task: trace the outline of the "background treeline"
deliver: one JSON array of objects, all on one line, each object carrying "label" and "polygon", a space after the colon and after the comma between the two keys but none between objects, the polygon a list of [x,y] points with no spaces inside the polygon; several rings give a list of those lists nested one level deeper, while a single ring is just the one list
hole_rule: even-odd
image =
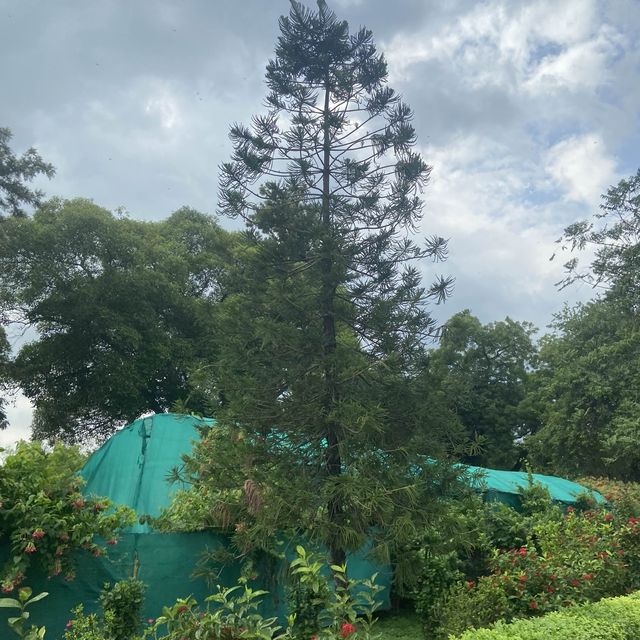
[{"label": "background treeline", "polygon": [[[182,410],[210,414],[226,399],[216,391],[216,364],[221,345],[231,340],[226,330],[231,323],[220,303],[240,285],[251,248],[246,233],[224,231],[213,217],[183,208],[161,222],[142,222],[105,210],[87,200],[51,200],[40,205],[33,216],[9,215],[0,222],[0,294],[3,321],[27,329],[27,340],[12,357],[5,335],[0,333],[1,370],[4,387],[17,386],[35,404],[34,437],[80,441],[104,437],[145,411]],[[596,286],[594,299],[556,315],[550,332],[537,339],[534,325],[509,319],[483,324],[467,310],[448,319],[437,342],[425,351],[419,366],[402,378],[402,390],[391,387],[389,403],[396,399],[399,429],[407,410],[418,416],[425,438],[436,433],[445,439],[449,451],[471,464],[517,470],[525,458],[543,471],[572,476],[587,474],[639,480],[640,382],[640,335],[638,329],[638,230],[640,173],[610,189],[595,220],[570,226],[562,240],[572,249],[595,245],[594,262],[583,272],[575,259],[567,264],[567,281],[582,277]]]}]

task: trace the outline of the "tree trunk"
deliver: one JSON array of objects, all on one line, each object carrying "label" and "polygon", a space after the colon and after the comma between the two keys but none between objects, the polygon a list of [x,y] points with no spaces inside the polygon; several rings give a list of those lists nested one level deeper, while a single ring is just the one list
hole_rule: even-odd
[{"label": "tree trunk", "polygon": [[[337,477],[343,472],[340,451],[339,425],[330,417],[338,398],[338,388],[335,369],[336,335],[334,304],[336,288],[334,270],[335,262],[333,253],[334,249],[330,205],[330,132],[329,127],[330,105],[330,90],[328,79],[326,83],[324,106],[323,169],[322,203],[321,217],[324,234],[322,246],[321,267],[322,281],[320,302],[323,325],[323,345],[325,388],[324,408],[325,418],[325,436],[327,441],[326,460],[326,469],[329,477]],[[330,559],[330,563],[336,565],[345,565],[346,553],[333,533],[328,541]],[[343,508],[340,498],[332,496],[327,504],[329,523],[335,527],[342,520]]]}]

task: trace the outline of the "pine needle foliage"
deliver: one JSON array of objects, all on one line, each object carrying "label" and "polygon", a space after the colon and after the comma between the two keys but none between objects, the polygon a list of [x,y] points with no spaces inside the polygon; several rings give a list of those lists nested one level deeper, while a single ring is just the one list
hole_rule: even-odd
[{"label": "pine needle foliage", "polygon": [[232,159],[221,167],[220,207],[223,214],[245,221],[245,241],[236,246],[235,267],[218,310],[220,356],[212,372],[218,427],[206,434],[185,467],[195,485],[201,526],[232,528],[239,551],[273,547],[288,534],[310,538],[327,548],[331,565],[344,565],[345,554],[372,540],[377,553],[388,560],[439,507],[435,496],[445,492],[447,484],[432,481],[440,468],[419,457],[436,449],[442,435],[430,432],[430,424],[416,420],[418,394],[411,380],[437,327],[427,305],[447,298],[452,281],[442,276],[427,288],[420,281],[424,264],[446,258],[446,240],[435,236],[418,245],[414,240],[424,208],[421,194],[431,170],[417,151],[411,110],[388,85],[385,58],[376,51],[371,32],[363,27],[352,34],[346,22],[339,20],[322,0],[315,11],[293,1],[289,15],[282,18],[274,59],[268,63],[266,111],[254,117],[250,126],[234,124],[230,134],[234,149]]}]

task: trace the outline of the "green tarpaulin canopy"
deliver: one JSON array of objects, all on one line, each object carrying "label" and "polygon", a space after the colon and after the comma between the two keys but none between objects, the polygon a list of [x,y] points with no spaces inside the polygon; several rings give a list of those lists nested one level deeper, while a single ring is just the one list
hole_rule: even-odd
[{"label": "green tarpaulin canopy", "polygon": [[[87,612],[95,611],[98,594],[104,583],[117,581],[137,574],[148,586],[145,602],[144,618],[156,618],[164,605],[173,603],[177,598],[192,595],[201,602],[211,591],[205,580],[193,578],[192,571],[202,553],[227,544],[226,537],[211,533],[192,533],[176,534],[158,533],[146,524],[137,524],[121,536],[118,546],[110,548],[108,559],[80,556],[76,580],[68,583],[59,578],[33,577],[28,581],[36,593],[48,590],[50,597],[32,606],[32,619],[47,626],[47,637],[56,640],[61,638],[72,607],[83,602]],[[194,442],[200,438],[198,428],[214,426],[213,420],[174,414],[160,414],[137,420],[115,434],[89,458],[81,472],[86,482],[85,495],[105,496],[114,502],[132,507],[140,515],[158,516],[170,503],[172,496],[179,487],[168,483],[167,477],[171,469],[181,464],[183,455],[190,452]],[[517,506],[519,489],[528,486],[527,474],[469,467],[469,481],[488,499],[495,499]],[[365,549],[348,557],[350,576],[356,579],[367,578],[377,571],[378,581],[385,589],[381,595],[388,607],[391,579],[391,567],[378,565],[368,559]],[[263,607],[264,615],[285,615],[282,578],[285,563],[259,586],[271,592]],[[553,499],[570,505],[585,488],[567,480],[535,474],[533,478],[548,488]],[[227,566],[221,572],[218,582],[224,585],[235,585],[241,568]],[[4,628],[6,616],[12,614],[6,609],[0,611],[0,628]]]}]

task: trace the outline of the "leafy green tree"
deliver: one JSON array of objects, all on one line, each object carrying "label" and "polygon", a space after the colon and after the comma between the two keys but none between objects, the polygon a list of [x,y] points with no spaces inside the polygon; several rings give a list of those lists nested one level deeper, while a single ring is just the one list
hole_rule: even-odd
[{"label": "leafy green tree", "polygon": [[575,474],[604,474],[627,479],[640,479],[640,461],[637,444],[640,434],[640,358],[640,336],[638,320],[639,297],[640,217],[640,172],[621,181],[604,195],[601,210],[592,220],[577,222],[568,227],[560,241],[563,248],[578,251],[589,249],[593,258],[589,265],[583,266],[576,255],[566,263],[567,274],[560,286],[566,286],[578,280],[590,283],[601,295],[587,304],[565,310],[555,318],[556,334],[545,339],[541,351],[541,369],[538,375],[540,405],[544,407],[543,427],[528,443],[536,460],[557,472]]},{"label": "leafy green tree", "polygon": [[9,146],[12,136],[11,131],[7,128],[0,128],[0,221],[5,215],[16,216],[26,216],[25,206],[35,207],[42,203],[43,191],[30,189],[26,183],[30,182],[39,175],[44,175],[50,178],[56,173],[53,166],[43,160],[33,147],[20,156],[16,156]]},{"label": "leafy green tree", "polygon": [[[0,325],[0,392],[7,384],[9,376],[8,372],[10,349],[5,331]],[[5,429],[8,425],[7,416],[5,408],[6,401],[0,396],[0,429]]]},{"label": "leafy green tree", "polygon": [[204,411],[203,398],[190,385],[191,374],[214,358],[216,340],[211,328],[211,311],[222,294],[219,285],[229,238],[210,217],[183,208],[163,222],[147,223],[116,216],[86,200],[51,201],[41,207],[32,218],[6,218],[0,231],[0,303],[5,319],[34,328],[38,336],[21,348],[10,368],[13,378],[35,405],[34,435],[39,438],[62,438],[68,442],[107,437],[115,428],[147,411],[165,411],[180,399],[197,411]]},{"label": "leafy green tree", "polygon": [[439,346],[432,354],[428,365],[464,429],[469,440],[475,440],[481,446],[478,451],[464,457],[465,462],[497,468],[512,468],[518,457],[517,441],[528,434],[535,424],[535,414],[525,402],[529,392],[530,374],[536,362],[536,347],[533,342],[535,329],[531,323],[515,321],[507,317],[504,321],[483,324],[467,310],[453,316],[444,326]]},{"label": "leafy green tree", "polygon": [[533,462],[555,473],[569,475],[604,475],[637,481],[640,477],[640,457],[637,444],[640,437],[640,370],[638,366],[640,355],[640,335],[636,314],[630,314],[627,305],[616,299],[602,299],[564,311],[555,318],[556,335],[545,336],[541,342],[540,369],[537,375],[539,404],[543,409],[541,430],[527,440],[526,446]]},{"label": "leafy green tree", "polygon": [[373,44],[371,32],[363,28],[354,33],[319,0],[317,12],[292,1],[290,15],[281,18],[275,57],[267,66],[268,113],[254,117],[252,127],[232,126],[233,159],[222,166],[221,207],[224,213],[246,221],[246,237],[228,295],[220,307],[220,332],[225,332],[214,378],[220,405],[214,413],[221,427],[205,437],[188,465],[200,498],[208,504],[202,526],[235,527],[236,543],[243,550],[275,542],[280,531],[304,533],[327,547],[332,565],[343,565],[346,553],[374,538],[377,550],[386,557],[415,533],[415,528],[437,506],[435,485],[426,480],[435,472],[411,445],[412,437],[423,437],[430,427],[404,412],[392,390],[407,384],[435,324],[425,305],[445,298],[452,282],[442,277],[431,288],[422,288],[418,262],[444,258],[447,242],[435,237],[418,247],[410,238],[423,212],[420,192],[429,177],[429,167],[414,149],[416,135],[411,123],[412,111],[386,83],[387,65]]}]

